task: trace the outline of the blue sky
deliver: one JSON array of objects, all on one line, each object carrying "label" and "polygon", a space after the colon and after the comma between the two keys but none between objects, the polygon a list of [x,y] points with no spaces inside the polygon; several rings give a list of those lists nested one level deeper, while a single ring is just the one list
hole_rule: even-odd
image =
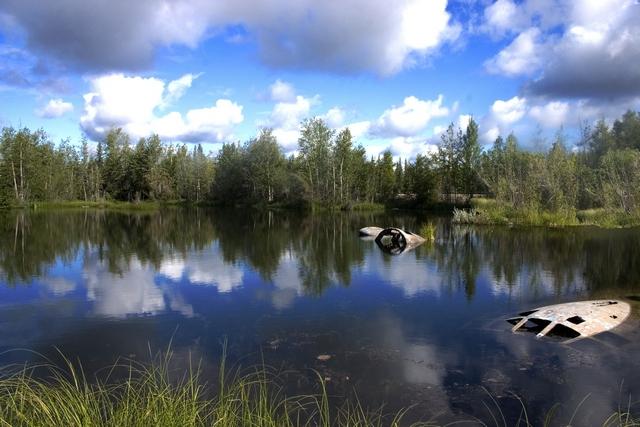
[{"label": "blue sky", "polygon": [[443,129],[451,122],[464,127],[471,115],[479,122],[482,142],[489,145],[497,136],[514,132],[526,147],[549,143],[561,127],[571,142],[581,124],[602,118],[611,121],[628,109],[640,109],[640,6],[636,0],[500,0],[496,1],[450,0],[351,0],[320,2],[309,0],[218,1],[194,0],[80,0],[4,0],[0,5],[0,126],[44,128],[54,141],[69,137],[76,142],[84,135],[96,142],[112,127],[123,127],[134,139],[157,132],[165,142],[203,143],[211,151],[228,141],[247,141],[262,127],[272,127],[286,153],[296,150],[300,120],[320,115],[336,130],[348,126],[372,156],[388,148],[398,157],[410,157],[433,150]]}]

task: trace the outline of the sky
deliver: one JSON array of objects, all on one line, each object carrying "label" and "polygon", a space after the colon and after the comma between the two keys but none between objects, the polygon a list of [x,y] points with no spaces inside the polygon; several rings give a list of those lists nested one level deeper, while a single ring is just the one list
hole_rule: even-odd
[{"label": "sky", "polygon": [[348,126],[357,141],[374,157],[388,148],[395,157],[408,158],[433,151],[450,122],[464,129],[471,117],[479,124],[481,143],[489,146],[498,135],[516,134],[522,146],[537,149],[548,146],[560,132],[574,144],[583,125],[601,119],[611,122],[629,109],[640,110],[640,0],[325,0],[136,0],[0,0],[0,126],[43,128],[55,142],[69,137],[75,144],[84,136],[95,143],[113,127],[122,127],[134,140],[156,133],[167,143],[200,143],[214,153],[224,142],[249,141],[263,128],[272,128],[285,153],[295,152],[302,120],[319,116],[337,131]]}]

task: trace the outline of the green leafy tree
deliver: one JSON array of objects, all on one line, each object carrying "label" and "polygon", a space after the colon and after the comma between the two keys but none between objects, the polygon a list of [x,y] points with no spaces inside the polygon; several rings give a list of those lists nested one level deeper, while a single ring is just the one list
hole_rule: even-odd
[{"label": "green leafy tree", "polygon": [[462,144],[460,156],[460,172],[463,191],[469,199],[479,188],[479,184],[478,173],[480,165],[481,153],[481,149],[478,140],[478,124],[471,118],[466,129],[466,131],[462,138]]},{"label": "green leafy tree", "polygon": [[247,162],[249,172],[248,177],[251,186],[252,196],[254,200],[270,203],[274,201],[277,194],[281,193],[284,183],[285,173],[285,160],[276,139],[271,129],[263,129],[255,140],[250,141],[246,148]]}]

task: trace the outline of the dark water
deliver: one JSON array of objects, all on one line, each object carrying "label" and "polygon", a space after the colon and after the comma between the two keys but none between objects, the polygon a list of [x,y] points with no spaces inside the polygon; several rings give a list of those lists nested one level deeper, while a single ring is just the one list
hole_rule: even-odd
[{"label": "dark water", "polygon": [[[261,361],[289,373],[291,391],[313,392],[318,390],[314,369],[327,379],[330,394],[347,398],[356,390],[361,401],[372,408],[386,401],[388,410],[414,405],[412,417],[445,421],[473,416],[494,424],[485,404],[494,409],[494,398],[512,425],[522,408],[514,395],[522,397],[530,419],[538,423],[554,404],[559,404],[558,423],[565,422],[577,411],[573,425],[593,425],[640,396],[640,297],[640,230],[470,228],[450,225],[448,219],[401,213],[314,215],[171,209],[151,213],[83,212],[0,213],[0,352],[0,364],[40,359],[32,351],[54,358],[56,347],[72,359],[79,358],[87,371],[100,369],[122,356],[146,360],[151,352],[164,349],[171,343],[177,364],[201,359],[205,375],[214,376],[226,340],[229,363],[249,366]],[[631,297],[633,316],[614,332],[568,345],[511,332],[505,318],[531,307],[582,299]],[[416,231],[427,220],[437,223],[437,241],[395,257],[382,253],[373,242],[359,240],[356,230],[367,225],[392,225]],[[320,354],[332,356],[327,362],[316,359]]]}]

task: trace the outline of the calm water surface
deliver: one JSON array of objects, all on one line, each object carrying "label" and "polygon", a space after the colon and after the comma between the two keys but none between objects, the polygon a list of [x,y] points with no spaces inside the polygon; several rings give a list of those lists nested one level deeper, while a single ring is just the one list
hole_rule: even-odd
[{"label": "calm water surface", "polygon": [[[558,419],[566,421],[585,397],[574,425],[593,425],[640,395],[640,230],[471,228],[451,225],[448,219],[401,213],[313,215],[291,213],[172,209],[149,213],[79,211],[38,213],[0,212],[0,364],[40,360],[36,353],[54,358],[57,348],[92,372],[124,356],[143,360],[172,343],[178,365],[192,358],[203,362],[204,375],[214,379],[225,340],[230,364],[250,366],[261,361],[290,373],[287,387],[296,392],[318,391],[314,369],[327,379],[331,395],[347,398],[355,389],[362,402],[373,407],[386,401],[388,410],[414,405],[413,417],[445,421],[473,416],[492,422],[486,407],[494,396],[506,416],[517,417],[521,405],[512,395],[522,396],[531,419],[539,421],[554,404],[560,404]],[[512,334],[505,317],[535,306],[592,298],[626,298],[633,306],[632,317],[614,332],[568,345],[523,334]],[[373,242],[358,239],[357,230],[367,225],[396,226],[416,231],[426,220],[437,223],[437,240],[398,256],[383,254]],[[329,361],[318,361],[320,354],[332,356]]]}]

